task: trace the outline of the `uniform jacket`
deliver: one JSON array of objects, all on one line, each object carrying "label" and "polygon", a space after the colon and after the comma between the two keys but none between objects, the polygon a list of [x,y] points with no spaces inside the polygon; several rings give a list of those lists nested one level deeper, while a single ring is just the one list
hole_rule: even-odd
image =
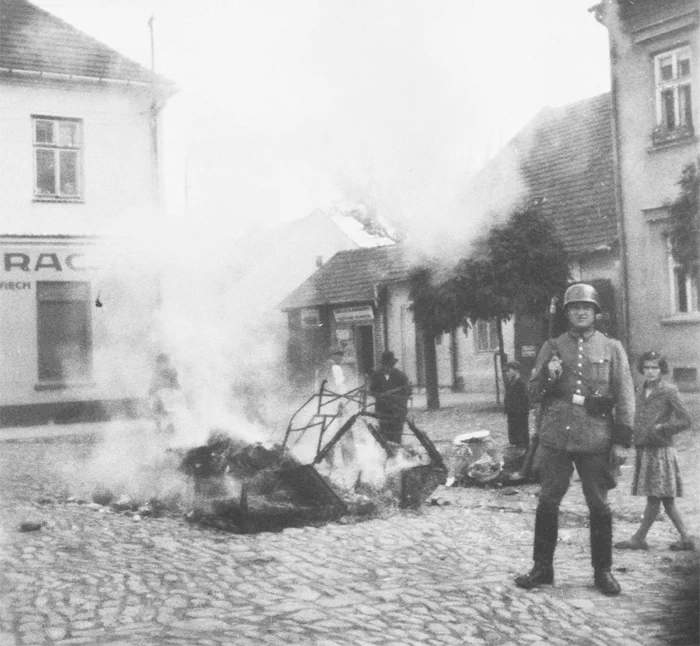
[{"label": "uniform jacket", "polygon": [[[673,435],[691,427],[691,420],[679,396],[677,388],[672,384],[661,381],[651,389],[650,394],[645,398],[644,383],[637,390],[635,419],[634,420],[634,445],[638,447],[647,446],[673,446]],[[654,430],[657,424],[661,425],[661,431]]]},{"label": "uniform jacket", "polygon": [[506,383],[504,401],[504,412],[508,415],[529,417],[529,402],[526,382],[521,376]]},{"label": "uniform jacket", "polygon": [[[613,413],[590,414],[586,399],[594,395],[598,397],[611,397],[614,405],[614,421],[622,427],[632,428],[635,404],[634,388],[627,356],[620,342],[592,329],[581,335],[571,331],[545,343],[539,353],[529,383],[530,400],[543,402],[539,440],[545,446],[573,453],[601,453],[609,450],[613,442],[628,443],[613,436]],[[555,380],[549,380],[547,365],[554,354],[558,354],[563,364],[562,376]],[[574,403],[574,394],[577,401],[583,403]]]},{"label": "uniform jacket", "polygon": [[370,383],[370,394],[375,397],[375,411],[378,415],[403,419],[407,414],[408,400],[413,392],[406,374],[395,368],[391,368],[389,371],[377,370],[372,375]]}]

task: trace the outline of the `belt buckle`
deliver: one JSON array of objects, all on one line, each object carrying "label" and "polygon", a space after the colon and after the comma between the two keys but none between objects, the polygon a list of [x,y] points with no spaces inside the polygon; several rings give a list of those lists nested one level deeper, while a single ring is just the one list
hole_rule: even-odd
[{"label": "belt buckle", "polygon": [[578,405],[583,406],[585,403],[585,397],[581,395],[577,394],[573,394],[572,399],[572,403]]}]

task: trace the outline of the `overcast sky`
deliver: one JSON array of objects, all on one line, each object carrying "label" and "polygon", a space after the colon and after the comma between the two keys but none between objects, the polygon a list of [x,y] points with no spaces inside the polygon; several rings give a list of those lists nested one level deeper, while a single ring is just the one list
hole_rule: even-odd
[{"label": "overcast sky", "polygon": [[374,194],[384,211],[394,217],[429,219],[444,211],[469,176],[543,107],[560,105],[609,91],[607,32],[588,11],[594,0],[491,1],[470,0],[34,0],[37,4],[148,67],[150,63],[149,16],[155,15],[156,70],[178,83],[182,91],[170,101],[165,118],[168,207],[175,213],[184,213],[186,184],[190,216],[234,228],[297,219],[318,207],[326,209],[354,185]]}]

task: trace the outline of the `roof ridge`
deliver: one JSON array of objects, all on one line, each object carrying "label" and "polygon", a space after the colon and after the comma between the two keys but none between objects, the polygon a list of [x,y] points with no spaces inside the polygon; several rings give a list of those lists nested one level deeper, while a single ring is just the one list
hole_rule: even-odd
[{"label": "roof ridge", "polygon": [[[93,78],[148,82],[162,86],[178,87],[173,81],[151,69],[58,16],[28,0],[0,0],[0,6],[4,5],[9,12],[8,25],[5,32],[11,34],[14,30],[21,31],[24,27],[24,17],[31,29],[33,20],[47,21],[48,25],[55,28],[58,37],[63,40],[73,38],[83,42],[85,49],[93,48],[99,56],[104,57],[109,63],[105,65],[106,75],[100,75],[91,70],[86,69],[69,75],[73,76]],[[52,72],[32,62],[25,59],[26,67],[16,67],[17,71],[23,69],[41,72]],[[108,73],[117,66],[125,73],[121,75]],[[34,51],[40,53],[41,49],[35,46]],[[18,19],[23,21],[18,24]]]}]

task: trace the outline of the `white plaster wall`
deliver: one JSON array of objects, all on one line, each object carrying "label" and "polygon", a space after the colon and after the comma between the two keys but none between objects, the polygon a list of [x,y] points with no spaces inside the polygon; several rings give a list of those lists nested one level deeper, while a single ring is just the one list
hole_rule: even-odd
[{"label": "white plaster wall", "polygon": [[[152,334],[157,292],[157,281],[154,275],[126,264],[92,269],[72,269],[65,261],[67,255],[86,253],[91,265],[106,258],[106,250],[96,243],[89,245],[72,242],[48,242],[39,244],[33,243],[0,244],[0,262],[6,253],[24,253],[32,259],[29,271],[22,271],[16,268],[6,269],[4,262],[0,263],[0,355],[2,362],[0,369],[0,405],[11,405],[80,400],[106,400],[145,396],[153,362]],[[92,323],[93,367],[92,379],[55,390],[38,390],[37,325],[36,281],[87,281],[91,287],[90,308]],[[55,254],[58,263],[52,267],[35,269],[39,254]],[[22,289],[7,289],[9,282],[22,285]],[[103,307],[94,306],[98,293]],[[82,261],[73,263],[75,267],[82,265]]]},{"label": "white plaster wall", "polygon": [[[57,84],[15,83],[3,78],[0,82],[0,201],[2,233],[33,234],[58,233],[62,234],[105,233],[115,228],[123,231],[137,223],[145,227],[144,218],[153,214],[153,186],[149,100],[142,90],[90,84],[66,86]],[[83,171],[84,199],[82,203],[49,203],[34,201],[32,115],[40,115],[81,119],[83,123]]]},{"label": "white plaster wall", "polygon": [[[416,359],[416,345],[415,326],[412,315],[408,309],[409,299],[409,287],[407,283],[398,283],[390,285],[387,305],[389,346],[395,353],[399,361],[399,366],[409,377],[414,384],[417,378]],[[496,392],[493,363],[493,352],[477,352],[473,330],[469,330],[467,334],[460,328],[456,332],[459,360],[459,373],[464,380],[466,392]],[[441,343],[437,345],[438,371],[439,383],[441,387],[451,387],[453,383],[451,360],[451,335],[444,333]],[[503,323],[505,352],[511,357],[513,356],[513,322]]]},{"label": "white plaster wall", "polygon": [[[697,72],[700,55],[697,28],[639,44],[625,43],[622,56],[614,67],[618,85],[618,99],[620,134],[621,177],[624,224],[628,248],[630,353],[635,356],[649,348],[655,348],[666,354],[672,366],[688,366],[700,368],[700,314],[671,316],[671,296],[663,222],[651,223],[644,215],[644,210],[660,208],[677,197],[679,189],[677,184],[684,166],[695,159],[699,153],[697,135],[700,122],[700,88]],[[690,43],[694,78],[693,87],[693,120],[696,131],[695,139],[680,145],[663,148],[652,146],[651,133],[656,124],[654,86],[653,54]]]}]

